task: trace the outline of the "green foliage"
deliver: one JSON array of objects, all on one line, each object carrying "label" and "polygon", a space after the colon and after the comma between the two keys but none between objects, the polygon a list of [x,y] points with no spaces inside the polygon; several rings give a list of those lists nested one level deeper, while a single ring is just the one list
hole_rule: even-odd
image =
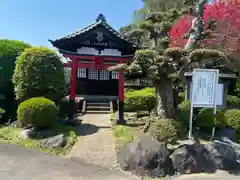
[{"label": "green foliage", "polygon": [[1,120],[3,116],[6,112],[4,109],[0,108],[0,120]]},{"label": "green foliage", "polygon": [[0,56],[15,56],[19,53],[23,52],[24,50],[25,49],[30,47],[30,45],[21,41],[16,40],[0,39]]},{"label": "green foliage", "polygon": [[136,137],[134,133],[133,128],[126,126],[120,125],[116,125],[118,126],[113,127],[113,133],[116,138],[116,149],[118,150],[126,144],[134,140],[135,138],[136,140]]},{"label": "green foliage", "polygon": [[149,112],[154,108],[156,103],[155,92],[153,88],[146,88],[139,90],[135,90],[129,91],[125,93],[125,111],[129,111],[132,112],[146,110],[144,111],[149,111]]},{"label": "green foliage", "polygon": [[60,59],[55,52],[47,48],[43,47],[34,47],[28,48],[18,57],[16,64],[16,68],[14,72],[13,79],[14,86],[16,97],[16,99],[22,101],[32,97],[36,97],[43,96],[56,102],[60,101],[64,95],[65,89],[65,81],[63,65]]},{"label": "green foliage", "polygon": [[[63,101],[62,99],[58,105],[59,112],[59,116],[63,118],[67,117],[69,110],[69,100],[67,99],[63,99]],[[79,103],[76,102],[74,105],[74,112],[77,112],[78,106],[79,108]]]},{"label": "green foliage", "polygon": [[181,102],[185,100],[186,92],[180,92],[178,95],[179,99],[180,97]]},{"label": "green foliage", "polygon": [[190,101],[184,101],[178,105],[177,110],[177,115],[176,117],[178,121],[180,121],[183,125],[187,126],[189,121],[190,111]]},{"label": "green foliage", "polygon": [[37,98],[32,98],[25,101],[20,104],[17,111],[18,119],[24,127],[25,126],[32,125],[38,128],[42,128],[51,127],[57,120],[58,114],[58,110],[56,105],[55,104],[55,103],[48,99],[41,97],[35,97]]},{"label": "green foliage", "polygon": [[237,94],[240,98],[240,78],[237,78],[235,85],[235,93],[237,93]]},{"label": "green foliage", "polygon": [[240,105],[240,98],[238,96],[228,95],[227,98],[227,104],[228,106],[235,105],[233,106],[237,105]]},{"label": "green foliage", "polygon": [[31,138],[24,139],[19,137],[19,133],[23,130],[21,128],[17,128],[10,126],[2,126],[0,129],[0,142],[2,143],[15,144],[23,147],[32,149],[36,149],[42,152],[44,152],[51,155],[64,155],[68,154],[71,149],[71,148],[75,143],[77,139],[77,134],[74,127],[70,127],[65,125],[58,124],[56,123],[52,128],[52,130],[64,135],[66,138],[67,142],[65,147],[61,148],[43,148],[41,145],[41,140],[39,139],[29,139]]},{"label": "green foliage", "polygon": [[183,133],[182,127],[179,122],[169,119],[160,119],[153,123],[150,128],[150,134],[155,137],[158,141],[163,142],[170,143],[174,143],[179,139],[179,135]]},{"label": "green foliage", "polygon": [[228,126],[229,126],[233,127],[236,131],[240,133],[240,110],[238,109],[229,109],[231,110],[226,110],[224,114],[224,118],[225,117],[228,124]]},{"label": "green foliage", "polygon": [[[200,128],[208,129],[212,129],[214,125],[213,109],[205,108],[204,108],[200,110],[197,116],[197,123]],[[217,110],[216,119],[216,127],[226,127],[227,125],[227,121],[224,115],[224,112],[220,110]]]},{"label": "green foliage", "polygon": [[12,78],[15,66],[15,63],[17,55],[22,52],[27,48],[31,46],[21,41],[12,40],[4,39],[0,39],[0,93],[4,98],[0,98],[0,103],[5,110],[6,110],[6,115],[5,113],[4,117],[9,118],[11,118],[11,116],[15,116],[16,111],[15,100],[14,90],[12,82]]}]

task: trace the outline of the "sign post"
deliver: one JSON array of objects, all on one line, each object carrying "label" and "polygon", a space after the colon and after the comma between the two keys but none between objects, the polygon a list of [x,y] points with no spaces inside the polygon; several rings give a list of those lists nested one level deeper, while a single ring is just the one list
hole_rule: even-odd
[{"label": "sign post", "polygon": [[[217,69],[194,69],[193,72],[192,80],[191,95],[190,115],[189,126],[189,138],[192,139],[192,134],[193,114],[193,108],[196,107],[203,107],[214,108],[213,114],[214,116],[214,122],[215,122],[217,106],[216,95],[216,90],[218,86],[218,82],[219,70]],[[212,133],[214,137],[215,130],[215,126]]]}]

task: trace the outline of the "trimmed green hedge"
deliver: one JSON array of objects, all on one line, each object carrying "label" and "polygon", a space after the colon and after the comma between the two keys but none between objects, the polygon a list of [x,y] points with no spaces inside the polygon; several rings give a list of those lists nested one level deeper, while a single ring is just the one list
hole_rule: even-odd
[{"label": "trimmed green hedge", "polygon": [[233,105],[234,106],[239,105],[240,107],[240,98],[238,96],[228,95],[227,98],[227,104],[228,106]]},{"label": "trimmed green hedge", "polygon": [[131,90],[126,92],[125,95],[125,111],[132,112],[145,111],[149,111],[149,112],[155,107],[156,101],[155,92],[154,88],[143,88],[145,89],[137,90]]},{"label": "trimmed green hedge", "polygon": [[18,119],[24,127],[25,126],[31,125],[38,128],[43,128],[50,127],[57,121],[58,113],[58,109],[54,102],[48,99],[41,97],[35,97],[37,98],[32,98],[25,101],[20,104],[17,111]]},{"label": "trimmed green hedge", "polygon": [[63,65],[60,59],[54,51],[44,47],[31,47],[33,48],[28,48],[17,58],[16,66],[13,77],[13,81],[16,97],[18,100],[23,101],[30,98],[35,97],[44,97],[59,103],[63,97],[65,92],[66,85],[65,84],[65,79]]},{"label": "trimmed green hedge", "polygon": [[[197,124],[200,128],[209,129],[209,130],[213,128],[214,124],[213,109],[211,108],[204,108],[200,110],[197,116]],[[218,109],[217,111],[216,118],[216,127],[226,127],[228,123],[227,124],[227,119],[225,118],[224,113],[223,111]]]},{"label": "trimmed green hedge", "polygon": [[230,126],[234,128],[239,134],[240,132],[240,110],[238,109],[228,109],[230,110],[226,110],[224,116],[226,119],[228,126]]}]

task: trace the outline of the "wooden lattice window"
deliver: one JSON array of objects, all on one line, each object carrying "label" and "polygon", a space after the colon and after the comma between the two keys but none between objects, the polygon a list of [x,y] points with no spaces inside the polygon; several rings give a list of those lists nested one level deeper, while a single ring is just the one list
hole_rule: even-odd
[{"label": "wooden lattice window", "polygon": [[118,79],[119,77],[119,72],[113,71],[112,72],[112,79]]},{"label": "wooden lattice window", "polygon": [[71,68],[67,67],[64,67],[64,71],[65,79],[66,84],[70,84]]},{"label": "wooden lattice window", "polygon": [[100,70],[100,72],[99,79],[102,80],[109,80],[109,71],[107,70]]},{"label": "wooden lattice window", "polygon": [[86,78],[87,77],[86,72],[86,68],[78,68],[78,70],[77,77],[80,78]]},{"label": "wooden lattice window", "polygon": [[96,69],[92,69],[92,68],[88,70],[88,79],[97,80],[98,80],[98,70]]}]

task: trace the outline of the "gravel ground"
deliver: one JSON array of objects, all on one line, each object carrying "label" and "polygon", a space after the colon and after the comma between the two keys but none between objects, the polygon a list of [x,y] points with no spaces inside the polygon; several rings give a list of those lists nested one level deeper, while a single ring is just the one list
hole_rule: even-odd
[{"label": "gravel ground", "polygon": [[82,123],[78,128],[79,136],[78,140],[74,146],[73,146],[72,150],[68,156],[73,159],[83,161],[89,164],[91,164],[109,168],[113,168],[117,167],[117,161],[116,156],[114,139],[110,125],[109,114],[87,114],[80,118],[83,120]]}]

